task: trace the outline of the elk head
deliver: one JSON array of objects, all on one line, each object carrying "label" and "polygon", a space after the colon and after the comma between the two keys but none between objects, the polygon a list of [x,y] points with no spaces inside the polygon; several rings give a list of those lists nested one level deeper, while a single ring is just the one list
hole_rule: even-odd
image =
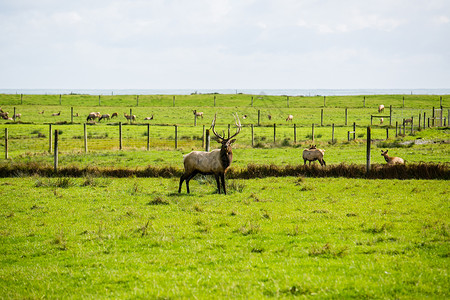
[{"label": "elk head", "polygon": [[212,122],[212,123],[211,127],[214,134],[217,138],[217,141],[222,144],[221,151],[221,156],[224,160],[226,156],[229,160],[229,164],[231,164],[232,156],[232,149],[231,144],[235,142],[237,140],[232,138],[236,137],[240,132],[242,127],[239,118],[237,114],[233,115],[235,119],[235,124],[237,127],[236,133],[231,136],[227,138],[223,137],[216,132],[215,130],[216,114]]}]

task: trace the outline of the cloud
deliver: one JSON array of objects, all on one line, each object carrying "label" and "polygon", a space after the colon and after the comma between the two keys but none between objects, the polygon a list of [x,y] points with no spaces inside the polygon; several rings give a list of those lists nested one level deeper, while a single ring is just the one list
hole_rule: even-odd
[{"label": "cloud", "polygon": [[107,1],[5,0],[0,3],[0,56],[7,58],[0,61],[0,81],[5,87],[26,87],[133,88],[257,88],[262,87],[279,88],[318,88],[415,87],[419,85],[433,87],[448,87],[450,43],[446,37],[450,35],[450,4],[446,0],[413,1],[401,0],[395,1],[385,0],[364,2],[353,0],[336,1],[290,0],[199,0]]}]

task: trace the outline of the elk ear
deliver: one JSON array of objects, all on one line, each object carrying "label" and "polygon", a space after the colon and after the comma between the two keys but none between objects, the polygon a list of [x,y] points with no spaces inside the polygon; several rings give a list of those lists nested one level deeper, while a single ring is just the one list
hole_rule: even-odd
[{"label": "elk ear", "polygon": [[230,141],[229,142],[230,145],[236,141],[236,139],[233,139]]}]

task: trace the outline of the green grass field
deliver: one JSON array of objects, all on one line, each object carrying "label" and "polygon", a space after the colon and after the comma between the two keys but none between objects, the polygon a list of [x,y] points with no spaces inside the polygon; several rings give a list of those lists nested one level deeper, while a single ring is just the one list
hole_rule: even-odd
[{"label": "green grass field", "polygon": [[[449,298],[450,213],[448,180],[421,180],[278,177],[227,180],[228,195],[218,195],[212,177],[198,176],[190,182],[191,194],[177,193],[179,178],[119,178],[84,175],[80,177],[52,177],[26,176],[18,170],[0,181],[0,299],[70,298],[130,298],[157,299],[196,298],[205,299],[299,297],[311,298],[442,299]],[[395,136],[395,123],[411,116],[431,116],[433,107],[445,106],[443,117],[447,117],[449,96],[395,95],[325,97],[320,96],[298,97],[211,94],[178,96],[147,95],[127,96],[61,95],[43,95],[0,95],[0,107],[5,111],[21,113],[23,117],[15,122],[0,119],[0,166],[52,166],[54,157],[49,151],[50,123],[59,133],[59,167],[121,169],[141,169],[149,166],[182,168],[183,155],[202,148],[203,124],[208,130],[214,114],[218,113],[216,130],[227,135],[227,124],[234,124],[232,113],[237,112],[244,126],[233,147],[233,167],[237,170],[252,165],[296,166],[303,163],[301,151],[312,143],[324,149],[327,165],[350,164],[364,165],[366,161],[366,134],[371,115],[389,115],[389,105],[393,106],[393,127],[373,119],[371,157],[372,164],[385,164],[380,150],[389,149],[390,154],[404,158],[408,164],[439,163],[448,169],[450,158],[449,128],[444,126],[419,130],[416,122],[412,135],[408,126],[404,135]],[[106,113],[119,112],[119,119],[87,125],[88,153],[84,151],[84,121],[91,110]],[[125,124],[123,113],[131,110],[138,118],[134,125]],[[204,111],[205,117],[194,126],[193,109]],[[294,126],[285,122],[287,114],[293,114],[297,138],[294,142]],[[118,121],[122,123],[123,150],[119,150]],[[346,141],[354,121],[356,125],[355,140]],[[8,159],[5,159],[5,129],[8,130]],[[147,123],[150,124],[150,150],[147,152]],[[382,113],[377,113],[377,106],[382,103],[388,108]],[[331,124],[335,124],[335,142],[331,141]],[[147,122],[142,119],[153,114],[155,119]],[[251,139],[251,125],[254,125],[254,145]],[[323,127],[320,120],[322,108],[324,113]],[[175,150],[175,123],[178,138]],[[78,117],[71,118],[71,107]],[[211,149],[218,147],[212,139]],[[260,111],[260,126],[256,126]],[[348,112],[345,126],[345,108]],[[312,141],[312,123],[315,131]]]},{"label": "green grass field", "polygon": [[24,178],[5,178],[0,180],[2,195],[0,202],[1,257],[0,294],[2,298],[249,298],[304,296],[314,296],[320,298],[447,298],[449,294],[448,268],[449,264],[449,232],[448,181],[326,179],[310,179],[290,177],[247,180],[232,180],[229,184],[229,196],[214,194],[214,182],[200,178],[191,184],[192,194],[177,195],[178,179],[49,178],[28,177]]}]

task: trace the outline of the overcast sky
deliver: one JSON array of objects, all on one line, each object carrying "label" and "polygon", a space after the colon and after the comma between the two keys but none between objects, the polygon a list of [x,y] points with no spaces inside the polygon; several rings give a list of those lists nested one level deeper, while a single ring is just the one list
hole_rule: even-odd
[{"label": "overcast sky", "polygon": [[278,89],[293,88],[297,89],[420,88],[450,88],[450,0],[343,0],[339,1],[315,0],[132,0],[0,0],[0,88],[133,89],[171,89],[178,88],[207,89]]}]

